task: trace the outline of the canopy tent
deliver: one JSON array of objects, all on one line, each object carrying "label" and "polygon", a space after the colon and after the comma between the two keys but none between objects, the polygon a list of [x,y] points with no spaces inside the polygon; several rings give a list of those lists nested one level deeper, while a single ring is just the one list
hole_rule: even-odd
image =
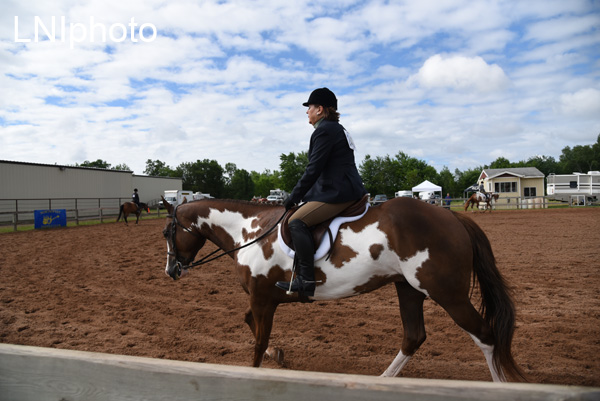
[{"label": "canopy tent", "polygon": [[426,180],[417,186],[412,188],[412,192],[441,192],[442,188],[441,187],[434,184],[427,180]]}]

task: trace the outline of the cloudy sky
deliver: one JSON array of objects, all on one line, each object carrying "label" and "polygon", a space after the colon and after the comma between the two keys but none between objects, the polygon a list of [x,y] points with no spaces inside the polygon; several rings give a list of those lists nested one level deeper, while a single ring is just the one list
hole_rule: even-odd
[{"label": "cloudy sky", "polygon": [[400,151],[427,162],[439,171],[444,167],[463,170],[488,164],[500,156],[516,162],[537,155],[559,157],[564,146],[593,144],[600,132],[600,0],[508,0],[320,1],[64,0],[0,0],[0,159],[51,164],[72,164],[102,159],[114,165],[125,163],[137,174],[142,174],[148,159],[163,161],[173,168],[181,163],[208,159],[259,172],[278,169],[281,153],[306,151],[312,130],[302,105],[314,88],[327,86],[337,94],[342,123],[354,136],[358,164],[367,156],[394,156]]}]

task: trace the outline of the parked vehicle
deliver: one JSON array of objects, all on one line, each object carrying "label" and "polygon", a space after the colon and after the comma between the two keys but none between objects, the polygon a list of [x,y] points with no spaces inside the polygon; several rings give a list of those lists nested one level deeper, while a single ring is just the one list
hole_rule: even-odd
[{"label": "parked vehicle", "polygon": [[372,205],[375,206],[383,203],[387,201],[388,200],[386,195],[384,194],[379,194],[375,196],[372,201]]},{"label": "parked vehicle", "polygon": [[267,198],[267,202],[279,204],[283,204],[289,195],[286,191],[280,189],[276,189],[274,190],[270,190],[270,194]]},{"label": "parked vehicle", "polygon": [[[192,191],[182,190],[165,190],[163,196],[167,202],[174,206],[183,203],[184,197],[188,201],[194,200],[194,194]],[[165,208],[161,199],[158,204],[160,208]]]},{"label": "parked vehicle", "polygon": [[547,177],[547,184],[546,189],[547,195],[555,199],[567,202],[582,202],[586,203],[597,202],[600,196],[600,171],[588,171],[587,174],[575,172],[572,174],[556,175],[552,173]]},{"label": "parked vehicle", "polygon": [[406,190],[396,191],[395,195],[396,199],[398,197],[408,197],[412,198],[412,191],[408,190]]}]

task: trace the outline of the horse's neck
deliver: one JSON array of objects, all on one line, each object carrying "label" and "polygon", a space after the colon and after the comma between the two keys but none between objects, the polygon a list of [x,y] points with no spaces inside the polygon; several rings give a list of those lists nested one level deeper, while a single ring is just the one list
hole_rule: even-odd
[{"label": "horse's neck", "polygon": [[[243,204],[237,205],[234,203],[229,204],[222,201],[219,203],[207,203],[208,213],[204,214],[208,217],[198,216],[197,221],[198,226],[202,227],[205,222],[208,228],[207,237],[218,246],[224,249],[245,244],[258,236],[263,232],[265,228],[261,226],[259,215],[260,210],[265,210],[265,208]],[[245,208],[243,214],[240,210],[241,206]]]}]

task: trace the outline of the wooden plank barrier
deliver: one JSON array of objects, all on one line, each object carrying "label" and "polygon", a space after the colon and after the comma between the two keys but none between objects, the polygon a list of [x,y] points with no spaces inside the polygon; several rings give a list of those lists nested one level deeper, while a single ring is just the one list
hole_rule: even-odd
[{"label": "wooden plank barrier", "polygon": [[502,384],[487,382],[478,382],[379,377],[230,366],[187,362],[5,344],[0,344],[0,400],[20,401],[31,400],[39,401],[152,400],[237,400],[315,400],[370,400],[419,401],[442,400],[541,400],[600,400],[600,388],[516,383]]}]

